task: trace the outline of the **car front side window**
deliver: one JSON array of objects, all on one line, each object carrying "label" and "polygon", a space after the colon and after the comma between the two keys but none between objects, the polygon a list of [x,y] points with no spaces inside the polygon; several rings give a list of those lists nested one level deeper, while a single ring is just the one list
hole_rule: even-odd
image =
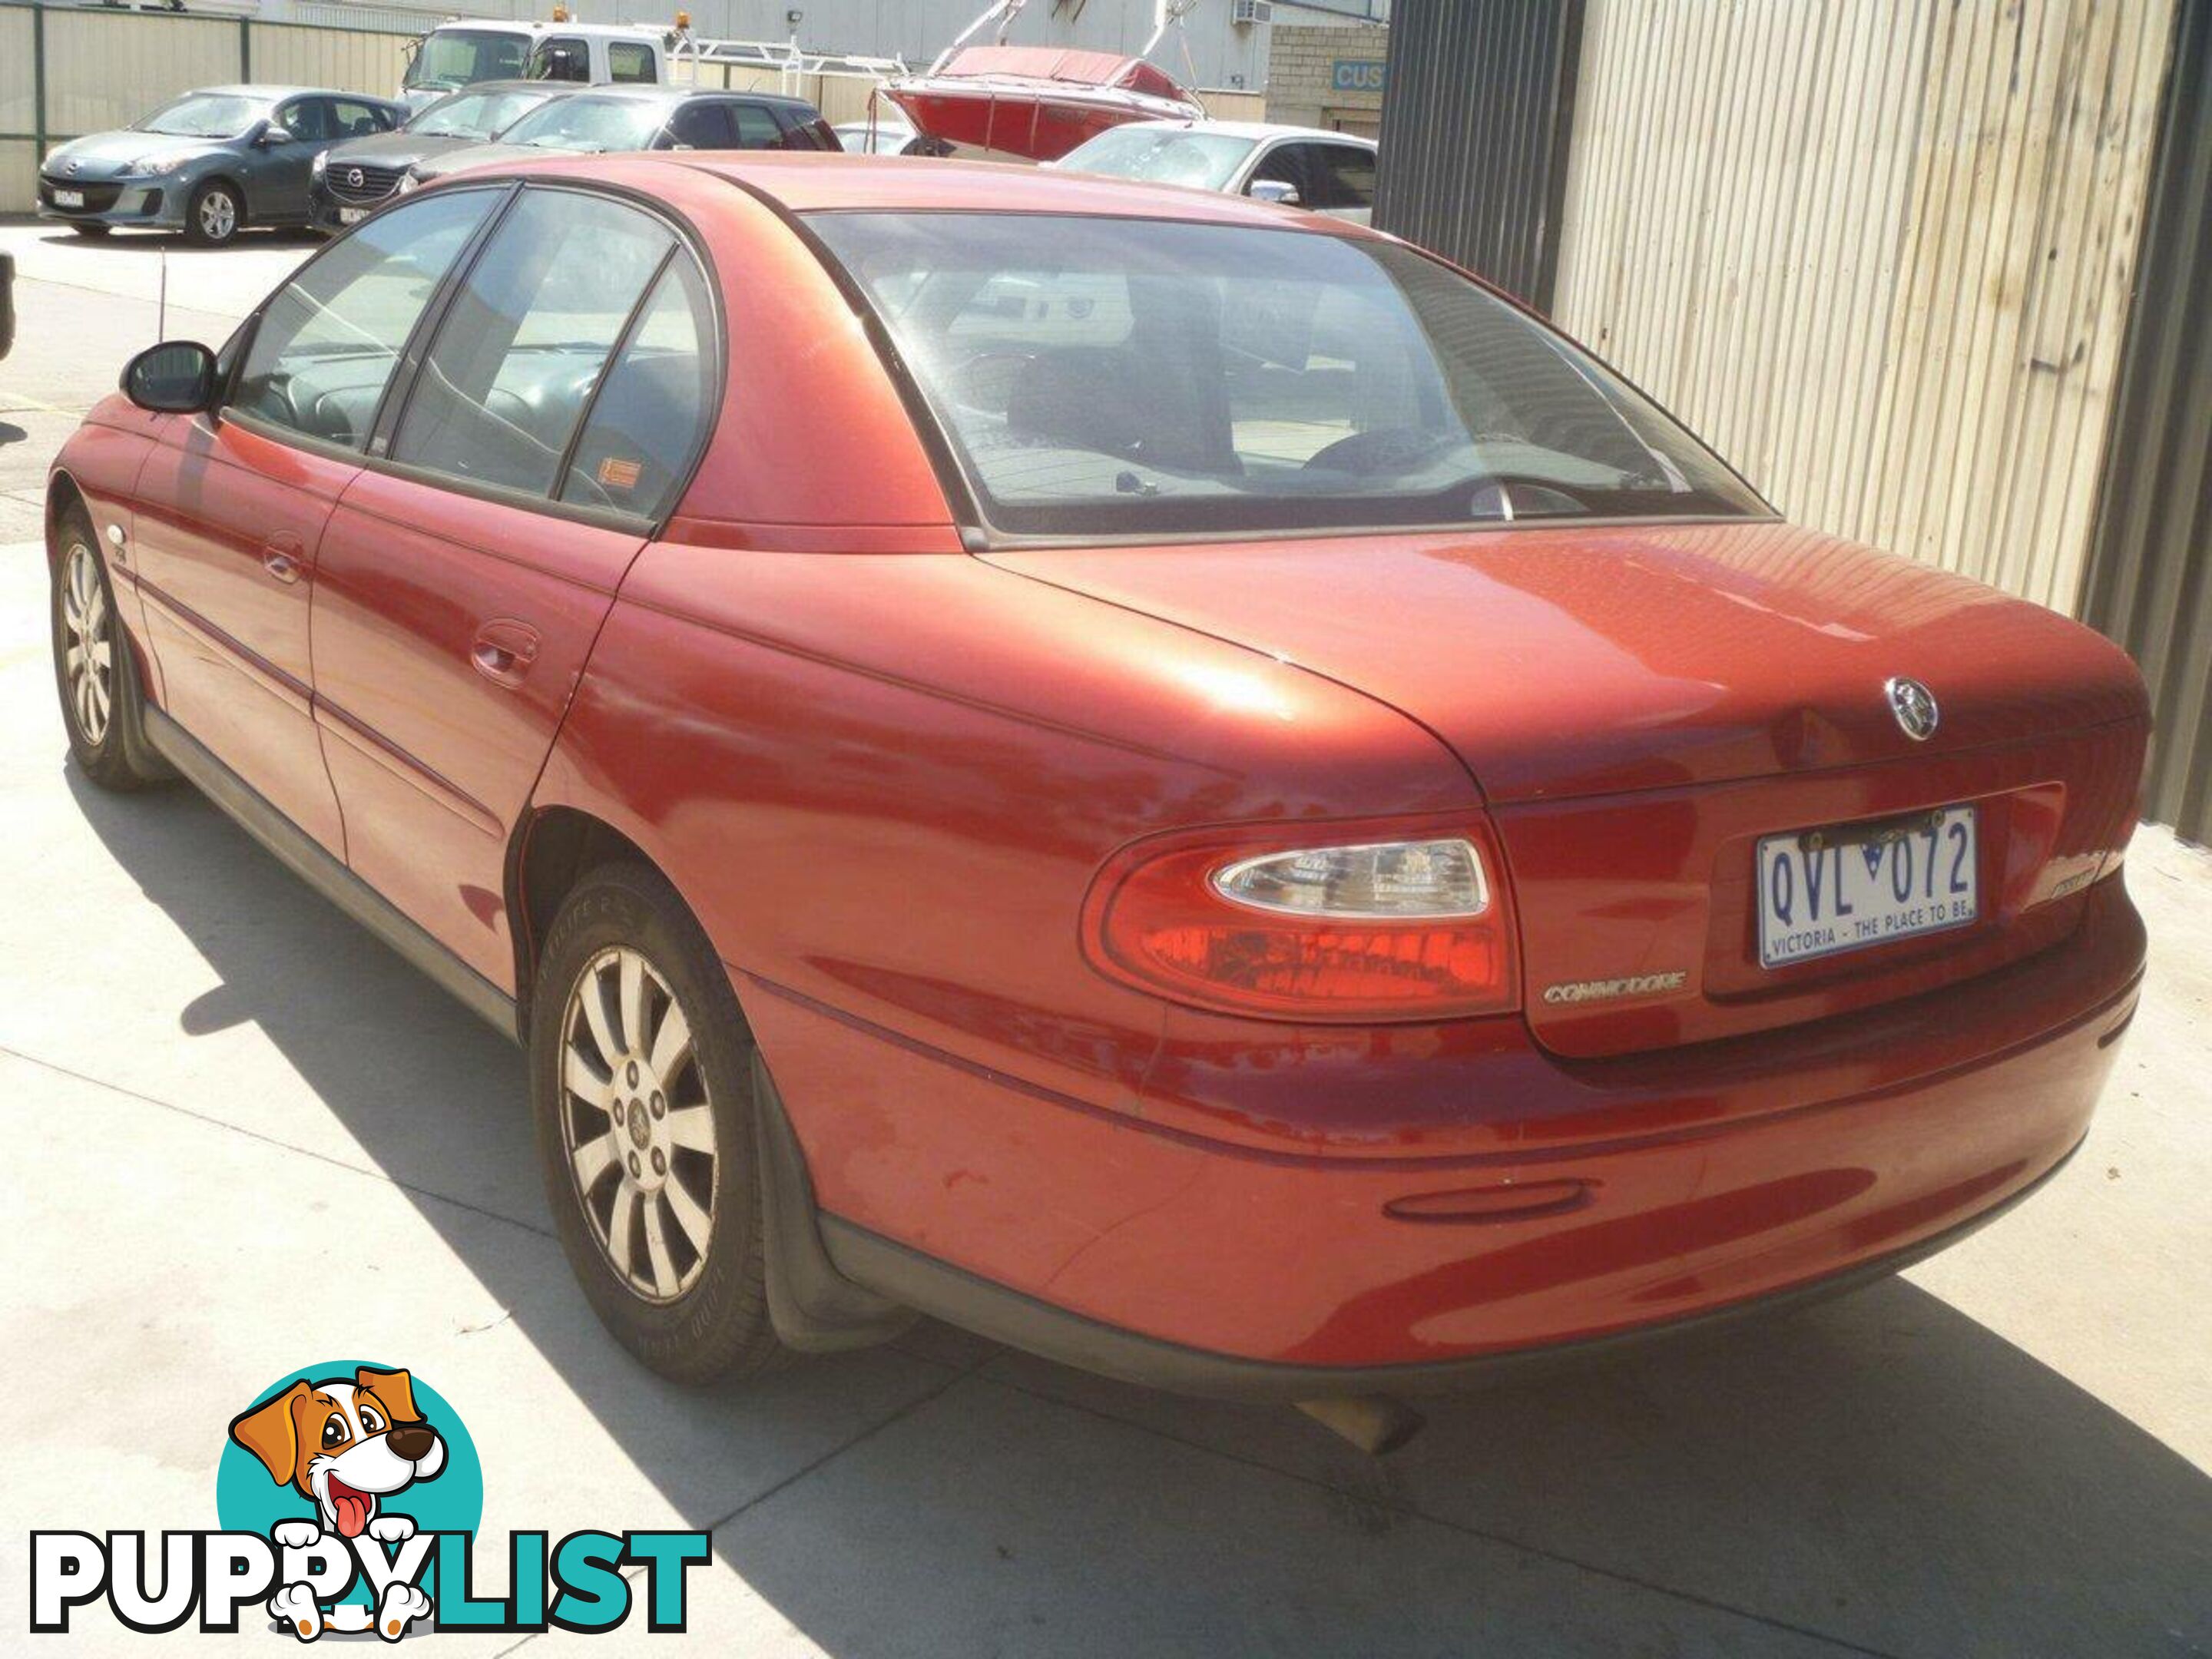
[{"label": "car front side window", "polygon": [[458,191],[398,206],[378,216],[301,270],[270,300],[255,327],[230,406],[232,411],[319,440],[357,449],[364,447],[401,351],[441,279],[500,196],[495,190]]},{"label": "car front side window", "polygon": [[276,108],[272,117],[272,125],[283,129],[291,140],[319,143],[327,141],[331,137],[327,100],[313,98],[301,98],[290,100]]},{"label": "car front side window", "polygon": [[556,37],[546,40],[537,49],[531,60],[529,76],[533,79],[586,83],[592,79],[588,43],[580,38]]},{"label": "car front side window", "polygon": [[444,318],[410,392],[392,444],[392,459],[464,482],[544,497],[552,493],[583,414],[641,298],[659,276],[677,238],[660,221],[636,209],[574,191],[535,189],[525,192],[490,238]]},{"label": "car front side window", "polygon": [[1316,171],[1316,180],[1327,198],[1315,204],[1320,208],[1343,210],[1372,209],[1376,188],[1376,161],[1375,152],[1344,143],[1319,147],[1322,164]]}]

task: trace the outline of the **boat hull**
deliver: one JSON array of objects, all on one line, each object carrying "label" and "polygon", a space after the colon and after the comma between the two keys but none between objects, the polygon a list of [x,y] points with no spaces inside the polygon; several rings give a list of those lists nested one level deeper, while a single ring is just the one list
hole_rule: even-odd
[{"label": "boat hull", "polygon": [[1117,125],[1137,120],[1198,118],[1203,109],[1194,104],[1115,90],[923,81],[886,88],[887,94],[921,132],[963,147],[989,150],[1040,162],[1056,160],[1098,134]]}]

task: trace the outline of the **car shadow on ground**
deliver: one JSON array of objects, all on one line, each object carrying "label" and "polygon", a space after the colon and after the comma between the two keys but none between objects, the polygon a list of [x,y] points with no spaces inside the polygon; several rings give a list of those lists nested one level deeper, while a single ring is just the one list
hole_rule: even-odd
[{"label": "car shadow on ground", "polygon": [[106,234],[86,235],[64,226],[52,226],[50,222],[37,222],[50,228],[38,239],[43,246],[89,253],[132,252],[145,255],[164,253],[212,258],[240,249],[260,247],[313,246],[325,240],[322,234],[305,227],[284,227],[264,229],[248,224],[230,244],[207,247],[191,242],[182,231],[118,228]]},{"label": "car shadow on ground", "polygon": [[[1547,1378],[1425,1403],[1427,1431],[1388,1460],[1370,1461],[1287,1411],[1177,1400],[1085,1376],[933,1327],[906,1340],[951,1363],[950,1390],[718,1534],[717,1554],[805,1636],[836,1655],[973,1651],[991,1645],[1121,1653],[1149,1646],[1370,1650],[1432,1645],[1463,1616],[1515,1651],[1553,1650],[1525,1586],[1550,1571],[1578,1598],[1652,1589],[1770,1621],[1742,1651],[1778,1651],[1806,1632],[1887,1653],[2177,1653],[2212,1641],[2212,1480],[2037,1359],[1915,1286],[1896,1279],[1793,1316]],[[222,984],[168,1014],[189,1035],[252,1021],[514,1319],[625,1453],[696,1525],[713,1524],[672,1423],[731,1433],[727,1398],[661,1385],[618,1352],[565,1279],[519,1281],[513,1251],[494,1257],[452,1197],[548,1233],[519,1052],[345,920],[186,788],[118,798],[72,773],[69,784],[100,842],[206,958]]]}]

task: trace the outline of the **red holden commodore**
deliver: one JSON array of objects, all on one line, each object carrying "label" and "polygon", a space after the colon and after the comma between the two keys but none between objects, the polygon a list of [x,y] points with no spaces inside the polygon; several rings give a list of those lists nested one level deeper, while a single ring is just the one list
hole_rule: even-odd
[{"label": "red holden commodore", "polygon": [[2027,1194],[2076,1147],[2136,1004],[2146,941],[2121,877],[2148,722],[2135,667],[2089,630],[1960,578],[1792,527],[1668,416],[1543,322],[1433,257],[1368,230],[1231,198],[994,167],[756,155],[554,159],[419,191],[317,253],[222,348],[157,346],[65,446],[50,482],[55,660],[76,764],[114,788],[181,773],[358,919],[526,1046],[549,1200],[589,1301],[648,1365],[692,1380],[884,1337],[919,1310],[1079,1365],[1182,1389],[1322,1401],[1448,1385],[1507,1360],[1782,1304],[1898,1268]]}]

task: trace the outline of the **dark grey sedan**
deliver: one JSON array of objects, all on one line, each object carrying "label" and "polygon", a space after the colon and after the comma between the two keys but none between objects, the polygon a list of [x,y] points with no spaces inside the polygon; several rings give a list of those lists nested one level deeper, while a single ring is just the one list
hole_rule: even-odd
[{"label": "dark grey sedan", "polygon": [[130,128],[73,140],[51,152],[40,170],[38,212],[41,217],[68,224],[82,234],[98,235],[117,227],[179,229],[202,246],[227,245],[243,228],[300,225],[308,222],[311,169],[317,156],[336,143],[392,130],[405,117],[404,108],[390,100],[331,89],[228,85],[189,92]]},{"label": "dark grey sedan", "polygon": [[545,81],[509,80],[478,82],[440,99],[416,112],[396,131],[337,144],[314,161],[310,188],[311,221],[319,229],[335,231],[359,221],[392,195],[410,168],[448,152],[493,140],[539,106],[580,89],[574,84]]}]

